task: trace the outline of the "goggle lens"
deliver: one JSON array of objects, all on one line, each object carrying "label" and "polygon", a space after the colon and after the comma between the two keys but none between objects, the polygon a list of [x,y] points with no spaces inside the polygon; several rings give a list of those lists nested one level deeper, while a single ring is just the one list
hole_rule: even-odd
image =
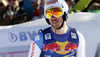
[{"label": "goggle lens", "polygon": [[59,17],[59,16],[63,15],[63,11],[62,8],[58,7],[57,8],[53,8],[49,9],[46,10],[46,18],[50,19],[53,14],[55,17]]}]

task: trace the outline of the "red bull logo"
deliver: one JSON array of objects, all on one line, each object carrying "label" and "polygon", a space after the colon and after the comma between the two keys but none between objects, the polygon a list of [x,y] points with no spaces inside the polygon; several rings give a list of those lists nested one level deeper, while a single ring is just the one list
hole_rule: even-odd
[{"label": "red bull logo", "polygon": [[45,4],[49,5],[50,4],[55,4],[55,3],[59,1],[57,0],[50,0],[52,1],[49,1]]},{"label": "red bull logo", "polygon": [[51,52],[55,52],[59,54],[66,54],[70,52],[73,52],[76,48],[77,50],[77,45],[73,43],[67,41],[65,42],[61,42],[55,41],[57,42],[54,42],[45,46],[43,49],[43,51],[51,50],[49,51]]},{"label": "red bull logo", "polygon": [[77,45],[73,43],[69,42],[65,47],[65,50],[63,51],[68,51],[73,52],[76,48],[77,50]]},{"label": "red bull logo", "polygon": [[44,51],[50,50],[51,52],[60,51],[61,51],[61,50],[58,44],[54,42],[55,43],[52,43],[48,45],[45,46],[43,50]]}]

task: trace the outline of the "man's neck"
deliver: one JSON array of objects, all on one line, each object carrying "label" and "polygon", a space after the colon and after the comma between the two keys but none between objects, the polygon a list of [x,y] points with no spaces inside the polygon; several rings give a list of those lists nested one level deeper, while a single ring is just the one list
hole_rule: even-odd
[{"label": "man's neck", "polygon": [[52,31],[57,34],[62,34],[66,33],[68,28],[66,24],[64,24],[64,26],[62,28],[58,29],[52,27]]}]

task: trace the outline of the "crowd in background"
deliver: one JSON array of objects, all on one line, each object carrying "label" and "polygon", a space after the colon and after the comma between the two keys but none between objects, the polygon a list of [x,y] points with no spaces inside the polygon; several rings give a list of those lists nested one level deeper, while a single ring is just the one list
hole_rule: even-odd
[{"label": "crowd in background", "polygon": [[[44,4],[46,0],[0,0],[0,26],[4,26],[11,25],[19,24],[27,22],[32,21],[39,19],[44,18],[44,10],[43,12],[44,8]],[[71,14],[79,12],[92,12],[93,13],[100,12],[100,0],[65,0],[68,5],[69,9],[69,14]]]},{"label": "crowd in background", "polygon": [[100,0],[92,0],[94,1],[90,1],[92,2],[90,3],[88,8],[87,11],[90,12],[95,12],[93,13],[98,12],[100,12]]}]

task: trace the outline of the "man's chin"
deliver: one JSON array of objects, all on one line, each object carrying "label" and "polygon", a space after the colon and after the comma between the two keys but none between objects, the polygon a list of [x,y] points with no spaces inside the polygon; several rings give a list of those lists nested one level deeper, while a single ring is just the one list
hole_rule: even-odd
[{"label": "man's chin", "polygon": [[55,29],[59,28],[59,26],[51,26]]}]

